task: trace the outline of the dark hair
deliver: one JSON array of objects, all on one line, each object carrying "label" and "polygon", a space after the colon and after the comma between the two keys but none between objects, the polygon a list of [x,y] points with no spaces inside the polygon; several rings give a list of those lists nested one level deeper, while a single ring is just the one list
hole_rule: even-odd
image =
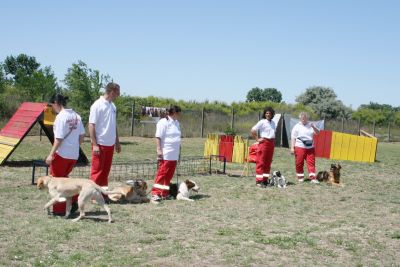
[{"label": "dark hair", "polygon": [[265,107],[262,114],[262,118],[266,119],[265,113],[269,111],[269,113],[270,111],[272,115],[271,119],[274,117],[275,113],[274,109],[271,107]]},{"label": "dark hair", "polygon": [[56,94],[52,96],[49,101],[49,104],[53,104],[56,103],[60,105],[65,107],[67,104],[67,100],[69,99],[68,96],[64,96],[60,94]]},{"label": "dark hair", "polygon": [[111,92],[112,91],[116,91],[114,90],[120,89],[120,86],[116,83],[111,82],[107,84],[105,88],[105,90],[107,94]]},{"label": "dark hair", "polygon": [[173,114],[181,112],[181,108],[179,106],[175,105],[171,105],[169,109],[168,107],[168,115],[173,115]]}]

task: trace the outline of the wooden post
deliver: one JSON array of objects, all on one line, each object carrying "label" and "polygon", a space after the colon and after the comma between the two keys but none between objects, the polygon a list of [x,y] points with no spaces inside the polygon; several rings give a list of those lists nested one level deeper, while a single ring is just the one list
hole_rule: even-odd
[{"label": "wooden post", "polygon": [[341,131],[343,134],[344,130],[344,117],[342,117],[341,122]]},{"label": "wooden post", "polygon": [[205,109],[203,106],[202,111],[201,119],[202,117],[201,130],[201,138],[205,137],[204,136],[204,125],[205,115],[204,117],[205,113]]},{"label": "wooden post", "polygon": [[391,125],[389,121],[388,123],[388,142],[391,142],[391,130],[390,132],[391,129]]},{"label": "wooden post", "polygon": [[232,106],[231,124],[231,130],[234,131],[234,109]]},{"label": "wooden post", "polygon": [[358,135],[360,135],[361,125],[361,118],[359,118],[358,121]]},{"label": "wooden post", "polygon": [[134,122],[135,116],[134,118],[135,105],[135,101],[133,101],[133,103],[131,107],[131,136],[133,136],[134,130]]},{"label": "wooden post", "polygon": [[375,119],[373,122],[373,135],[375,138],[376,128],[375,130],[376,124]]}]

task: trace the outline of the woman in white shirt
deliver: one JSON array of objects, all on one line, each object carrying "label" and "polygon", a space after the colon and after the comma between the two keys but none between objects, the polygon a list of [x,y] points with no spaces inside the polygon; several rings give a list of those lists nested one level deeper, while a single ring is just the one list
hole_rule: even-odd
[{"label": "woman in white shirt", "polygon": [[178,120],[182,109],[178,106],[170,106],[167,117],[160,119],[157,124],[156,132],[157,156],[159,163],[159,165],[152,190],[152,194],[151,203],[158,204],[163,199],[167,198],[169,194],[169,188],[170,182],[173,177],[179,157],[181,141],[181,134],[180,125]]},{"label": "woman in white shirt", "polygon": [[[65,107],[68,99],[69,98],[57,93],[50,99],[49,103],[57,114],[53,125],[54,141],[52,148],[46,159],[46,163],[50,166],[50,174],[54,177],[68,177],[79,157],[79,149],[84,139],[85,131],[80,115],[71,109]],[[62,203],[57,203],[53,205],[53,213],[59,215],[64,215],[66,207],[65,202]],[[73,207],[75,206],[76,198],[73,198]]]},{"label": "woman in white shirt", "polygon": [[276,126],[274,121],[272,120],[276,112],[270,107],[266,107],[263,112],[263,118],[251,129],[251,133],[253,137],[257,140],[258,144],[257,158],[256,163],[256,186],[261,187],[266,187],[268,183],[273,156],[275,144],[275,136]]},{"label": "woman in white shirt", "polygon": [[304,162],[306,160],[309,177],[312,183],[318,183],[318,180],[316,178],[315,158],[315,154],[313,138],[314,134],[319,134],[319,129],[312,123],[308,122],[308,114],[302,111],[299,116],[300,122],[295,125],[292,130],[291,137],[291,153],[295,155],[296,174],[299,182],[304,182]]}]

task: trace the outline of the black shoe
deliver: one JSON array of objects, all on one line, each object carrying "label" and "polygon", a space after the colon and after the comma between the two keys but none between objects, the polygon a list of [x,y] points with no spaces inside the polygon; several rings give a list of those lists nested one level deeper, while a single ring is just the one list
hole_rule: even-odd
[{"label": "black shoe", "polygon": [[265,182],[264,181],[262,182],[256,182],[256,186],[260,188],[266,188],[267,186]]},{"label": "black shoe", "polygon": [[71,208],[70,214],[74,214],[78,209],[78,205],[77,202],[73,202]]}]

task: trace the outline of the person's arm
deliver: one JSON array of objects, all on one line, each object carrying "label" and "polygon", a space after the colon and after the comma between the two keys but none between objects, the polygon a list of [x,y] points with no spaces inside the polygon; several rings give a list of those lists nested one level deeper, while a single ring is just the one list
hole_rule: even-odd
[{"label": "person's arm", "polygon": [[89,132],[90,138],[93,148],[93,154],[99,154],[100,152],[99,145],[98,147],[96,136],[95,128],[95,124],[91,123],[89,123]]},{"label": "person's arm", "polygon": [[313,127],[314,133],[318,135],[320,131],[315,125],[316,124],[312,123],[311,124],[312,129]]},{"label": "person's arm", "polygon": [[79,138],[79,145],[81,146],[84,141],[84,139],[85,135],[83,134],[84,135],[80,135]]},{"label": "person's arm", "polygon": [[157,137],[156,138],[156,142],[157,158],[158,160],[162,160],[163,158],[163,154],[161,146],[161,138]]},{"label": "person's arm", "polygon": [[291,138],[291,146],[290,150],[291,154],[294,154],[294,150],[296,139],[297,138]]},{"label": "person's arm", "polygon": [[55,138],[52,148],[48,156],[45,161],[46,163],[46,164],[50,165],[52,161],[54,158],[54,154],[60,146],[62,144],[63,140],[64,139],[61,139]]},{"label": "person's arm", "polygon": [[251,130],[250,132],[252,136],[256,141],[256,142],[260,142],[261,140],[258,136],[258,132],[259,126],[261,122],[260,120]]},{"label": "person's arm", "polygon": [[121,151],[121,147],[119,139],[118,131],[118,127],[116,130],[116,134],[115,149],[117,153],[120,153]]}]

